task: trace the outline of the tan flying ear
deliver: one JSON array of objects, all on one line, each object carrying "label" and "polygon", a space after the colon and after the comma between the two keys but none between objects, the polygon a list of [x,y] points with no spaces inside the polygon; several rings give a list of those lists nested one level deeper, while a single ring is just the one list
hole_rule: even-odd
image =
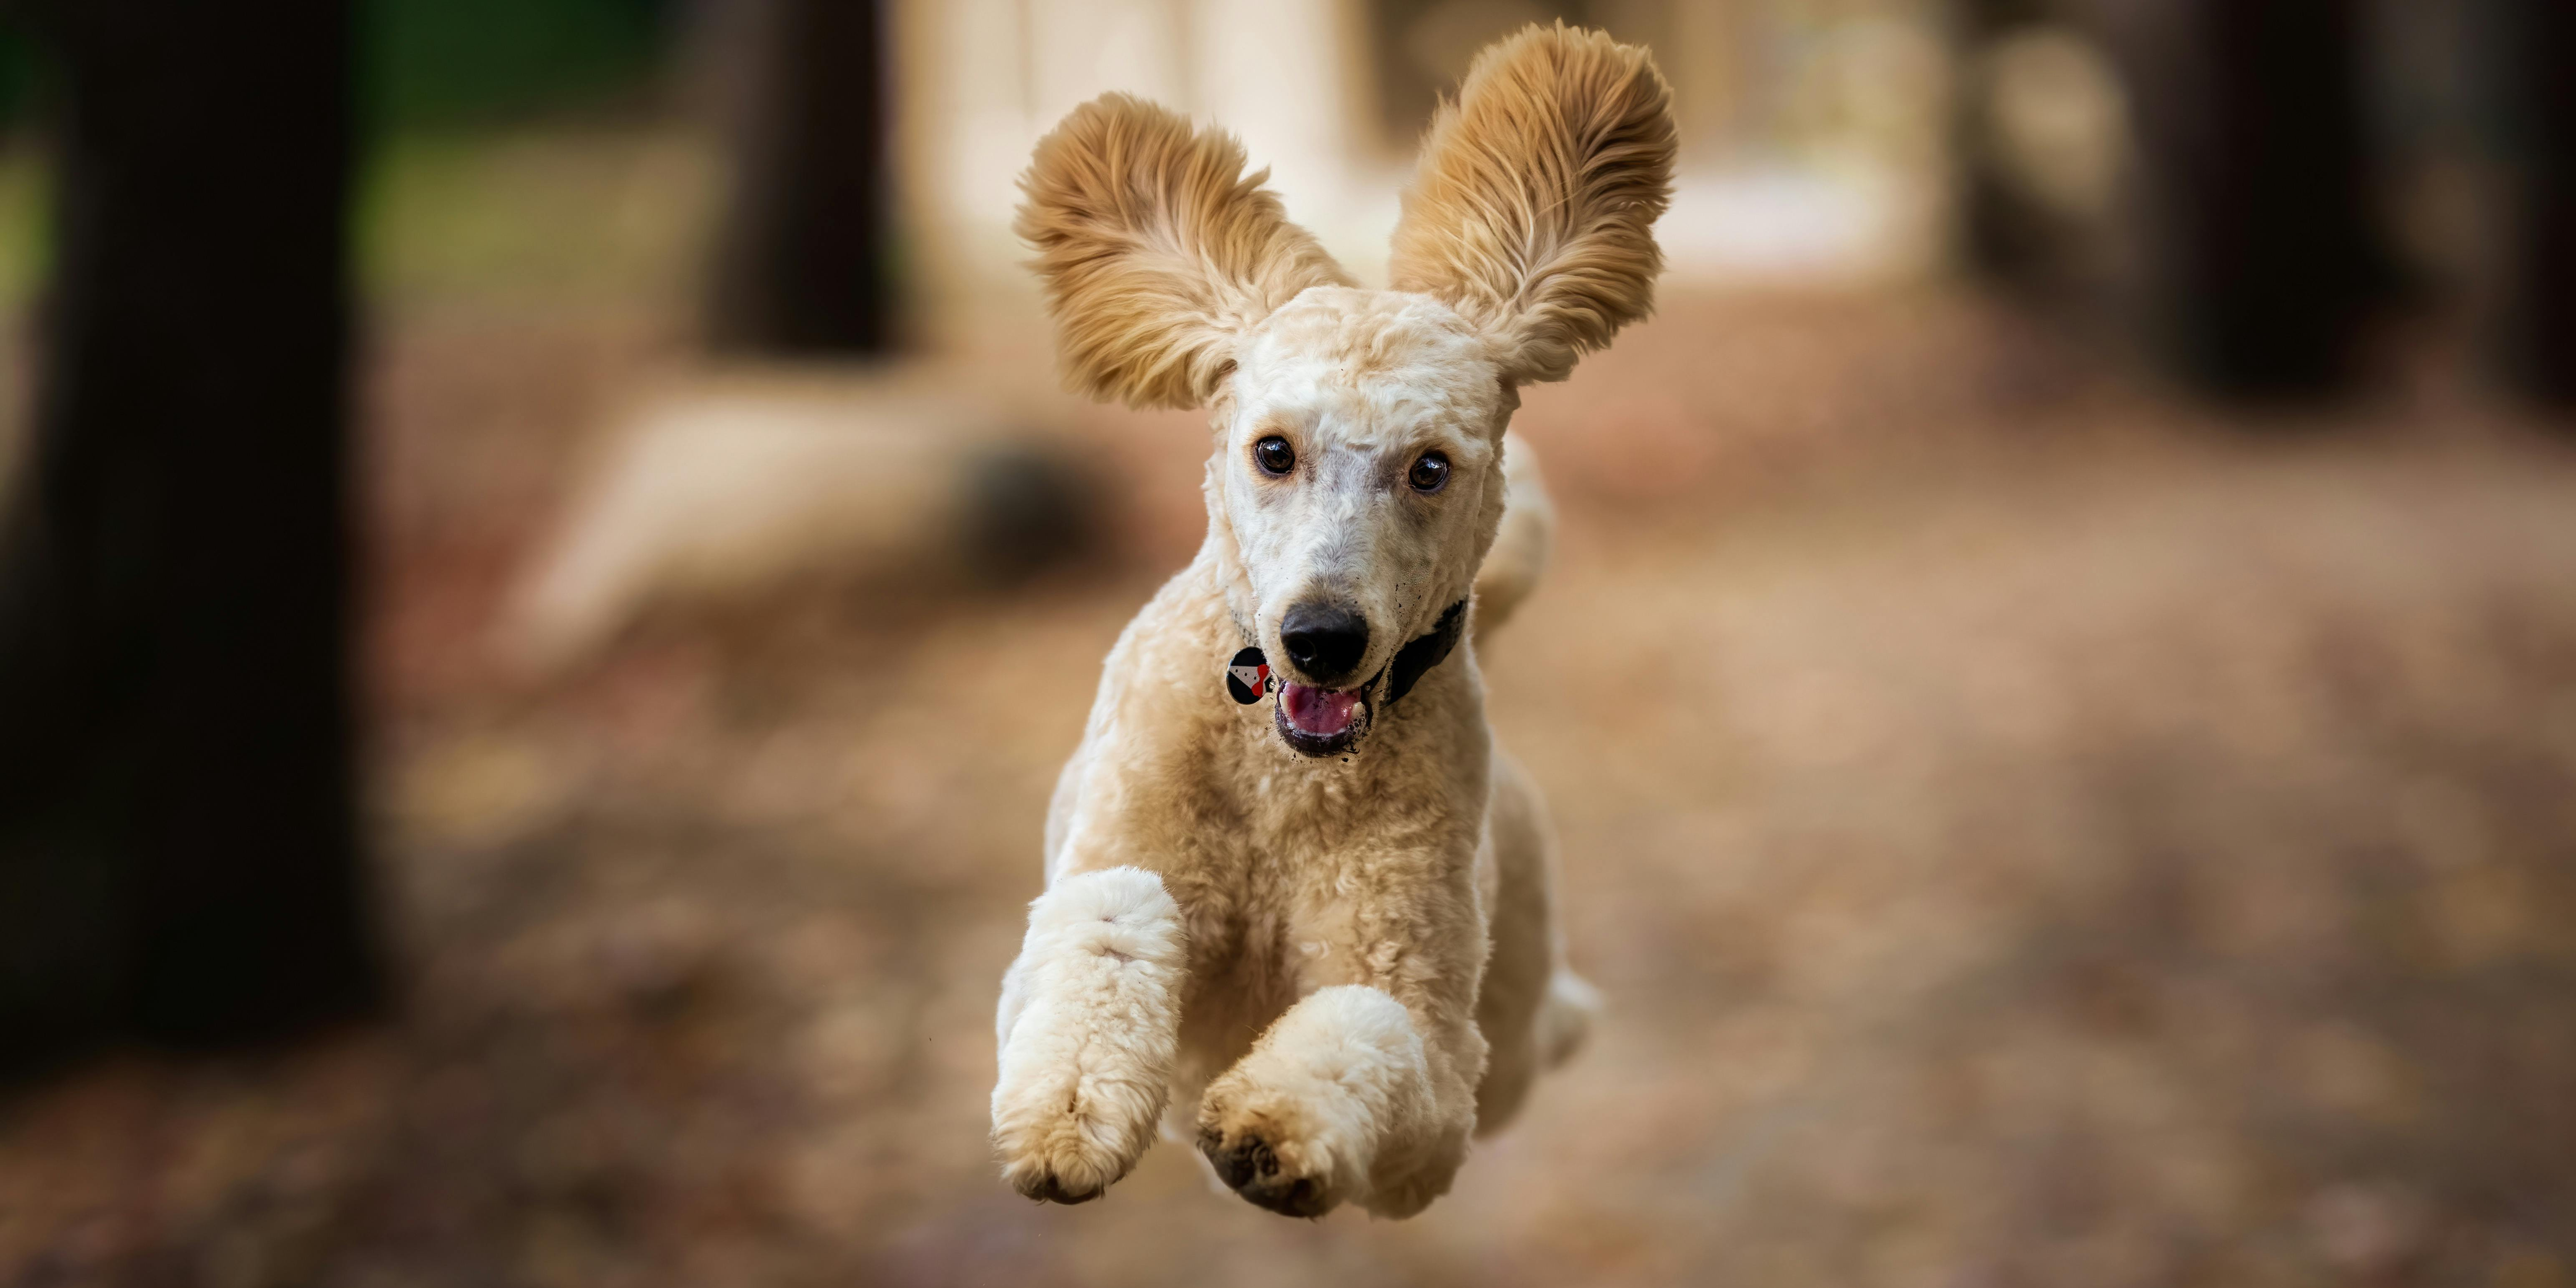
[{"label": "tan flying ear", "polygon": [[1241,335],[1309,286],[1350,284],[1350,280],[1305,230],[1286,220],[1278,196],[1265,188],[1267,170],[1245,176],[1241,143],[1220,130],[1196,131],[1184,117],[1138,98],[1112,93],[1077,107],[1034,151],[1014,230],[1035,248],[1069,383],[1085,392],[1140,407],[1198,407],[1210,402],[1231,366]]},{"label": "tan flying ear", "polygon": [[1620,327],[1648,315],[1662,260],[1650,229],[1669,204],[1676,139],[1668,88],[1646,50],[1561,25],[1526,28],[1480,53],[1453,103],[1444,104],[1426,136],[1418,175],[1407,195],[1393,243],[1393,287],[1435,295],[1495,336],[1507,377],[1525,382],[1563,379],[1581,354],[1604,347]]}]

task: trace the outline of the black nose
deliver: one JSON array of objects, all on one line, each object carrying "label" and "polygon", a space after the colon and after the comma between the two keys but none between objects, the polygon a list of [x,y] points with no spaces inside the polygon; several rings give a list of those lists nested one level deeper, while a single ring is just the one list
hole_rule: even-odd
[{"label": "black nose", "polygon": [[1291,608],[1282,623],[1282,640],[1290,660],[1309,680],[1326,685],[1348,678],[1366,653],[1369,637],[1367,622],[1348,608],[1324,603],[1307,603]]}]

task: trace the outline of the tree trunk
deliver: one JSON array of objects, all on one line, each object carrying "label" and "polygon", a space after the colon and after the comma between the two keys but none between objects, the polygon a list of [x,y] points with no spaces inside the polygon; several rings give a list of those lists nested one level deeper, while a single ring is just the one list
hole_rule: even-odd
[{"label": "tree trunk", "polygon": [[1960,253],[1967,266],[1981,278],[2012,291],[2045,290],[2063,257],[2061,220],[2039,206],[2005,177],[1997,153],[1990,87],[1983,78],[1984,62],[1997,42],[2021,28],[2044,23],[2056,17],[2046,0],[1959,0],[1953,7],[1955,49],[1965,74],[1954,100],[1953,138],[1958,159]]},{"label": "tree trunk", "polygon": [[2506,195],[2508,271],[2499,346],[2505,376],[2523,393],[2558,408],[2576,408],[2576,15],[2563,0],[2492,0],[2487,31],[2487,64],[2495,69],[2500,102],[2495,106],[2511,189]]},{"label": "tree trunk", "polygon": [[897,342],[881,6],[872,0],[730,0],[718,17],[735,25],[726,68],[735,143],[735,185],[720,242],[708,338],[719,351],[772,355],[866,355],[889,351]]},{"label": "tree trunk", "polygon": [[188,1045],[264,1039],[366,1010],[379,996],[353,803],[350,551],[347,504],[350,321],[346,213],[352,148],[349,14],[346,0],[52,0],[34,21],[59,74],[57,260],[41,319],[42,356],[33,438],[0,534],[0,1065],[19,1069],[112,1036]]},{"label": "tree trunk", "polygon": [[2265,397],[2327,393],[2348,378],[2359,327],[2387,281],[2368,173],[2362,81],[2362,23],[2357,0],[2173,0],[2170,4],[2109,6],[2131,91],[2148,203],[2149,269],[2162,339],[2184,375],[2216,393]]}]

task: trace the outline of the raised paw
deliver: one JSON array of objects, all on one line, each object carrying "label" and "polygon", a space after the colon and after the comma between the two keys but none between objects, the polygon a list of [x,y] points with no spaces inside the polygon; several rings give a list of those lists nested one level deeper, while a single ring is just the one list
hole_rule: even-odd
[{"label": "raised paw", "polygon": [[1253,1204],[1282,1215],[1311,1218],[1321,1216],[1340,1201],[1328,1177],[1314,1174],[1310,1169],[1318,1161],[1290,1143],[1288,1161],[1283,1163],[1280,1151],[1257,1130],[1229,1134],[1217,1127],[1204,1127],[1198,1145],[1225,1184]]},{"label": "raised paw", "polygon": [[1097,1198],[1132,1165],[1133,1158],[1115,1143],[1090,1139],[1079,1132],[1031,1133],[1028,1139],[1011,1140],[996,1132],[996,1150],[1002,1154],[1004,1180],[1023,1196],[1042,1202],[1080,1204]]},{"label": "raised paw", "polygon": [[1210,1084],[1199,1103],[1199,1146],[1221,1180],[1247,1200],[1276,1213],[1317,1217],[1348,1200],[1383,1216],[1410,1215],[1445,1188],[1464,1144],[1465,1113],[1453,1124],[1442,1122],[1430,1087],[1423,1049],[1403,1008],[1381,990],[1346,985],[1317,991],[1289,1010],[1236,1066]]},{"label": "raised paw", "polygon": [[1031,1199],[1070,1204],[1094,1199],[1129,1170],[1150,1144],[1165,1102],[1178,1024],[1177,990],[1186,957],[1176,907],[1152,873],[1124,867],[1068,877],[1033,905],[1028,939],[1005,987],[1000,1027],[1000,1074],[992,1098],[993,1142],[1007,1184]]}]

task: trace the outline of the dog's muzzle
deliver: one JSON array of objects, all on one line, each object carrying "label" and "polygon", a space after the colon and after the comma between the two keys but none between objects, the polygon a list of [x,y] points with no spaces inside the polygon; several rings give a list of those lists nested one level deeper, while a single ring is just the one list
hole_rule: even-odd
[{"label": "dog's muzzle", "polygon": [[1293,750],[1315,758],[1345,753],[1366,732],[1378,707],[1398,701],[1453,651],[1463,631],[1466,599],[1447,607],[1432,630],[1408,642],[1379,674],[1355,688],[1337,690],[1287,681],[1274,674],[1260,648],[1248,646],[1237,653],[1226,667],[1225,684],[1230,698],[1249,706],[1275,690],[1274,723],[1282,738]]}]

